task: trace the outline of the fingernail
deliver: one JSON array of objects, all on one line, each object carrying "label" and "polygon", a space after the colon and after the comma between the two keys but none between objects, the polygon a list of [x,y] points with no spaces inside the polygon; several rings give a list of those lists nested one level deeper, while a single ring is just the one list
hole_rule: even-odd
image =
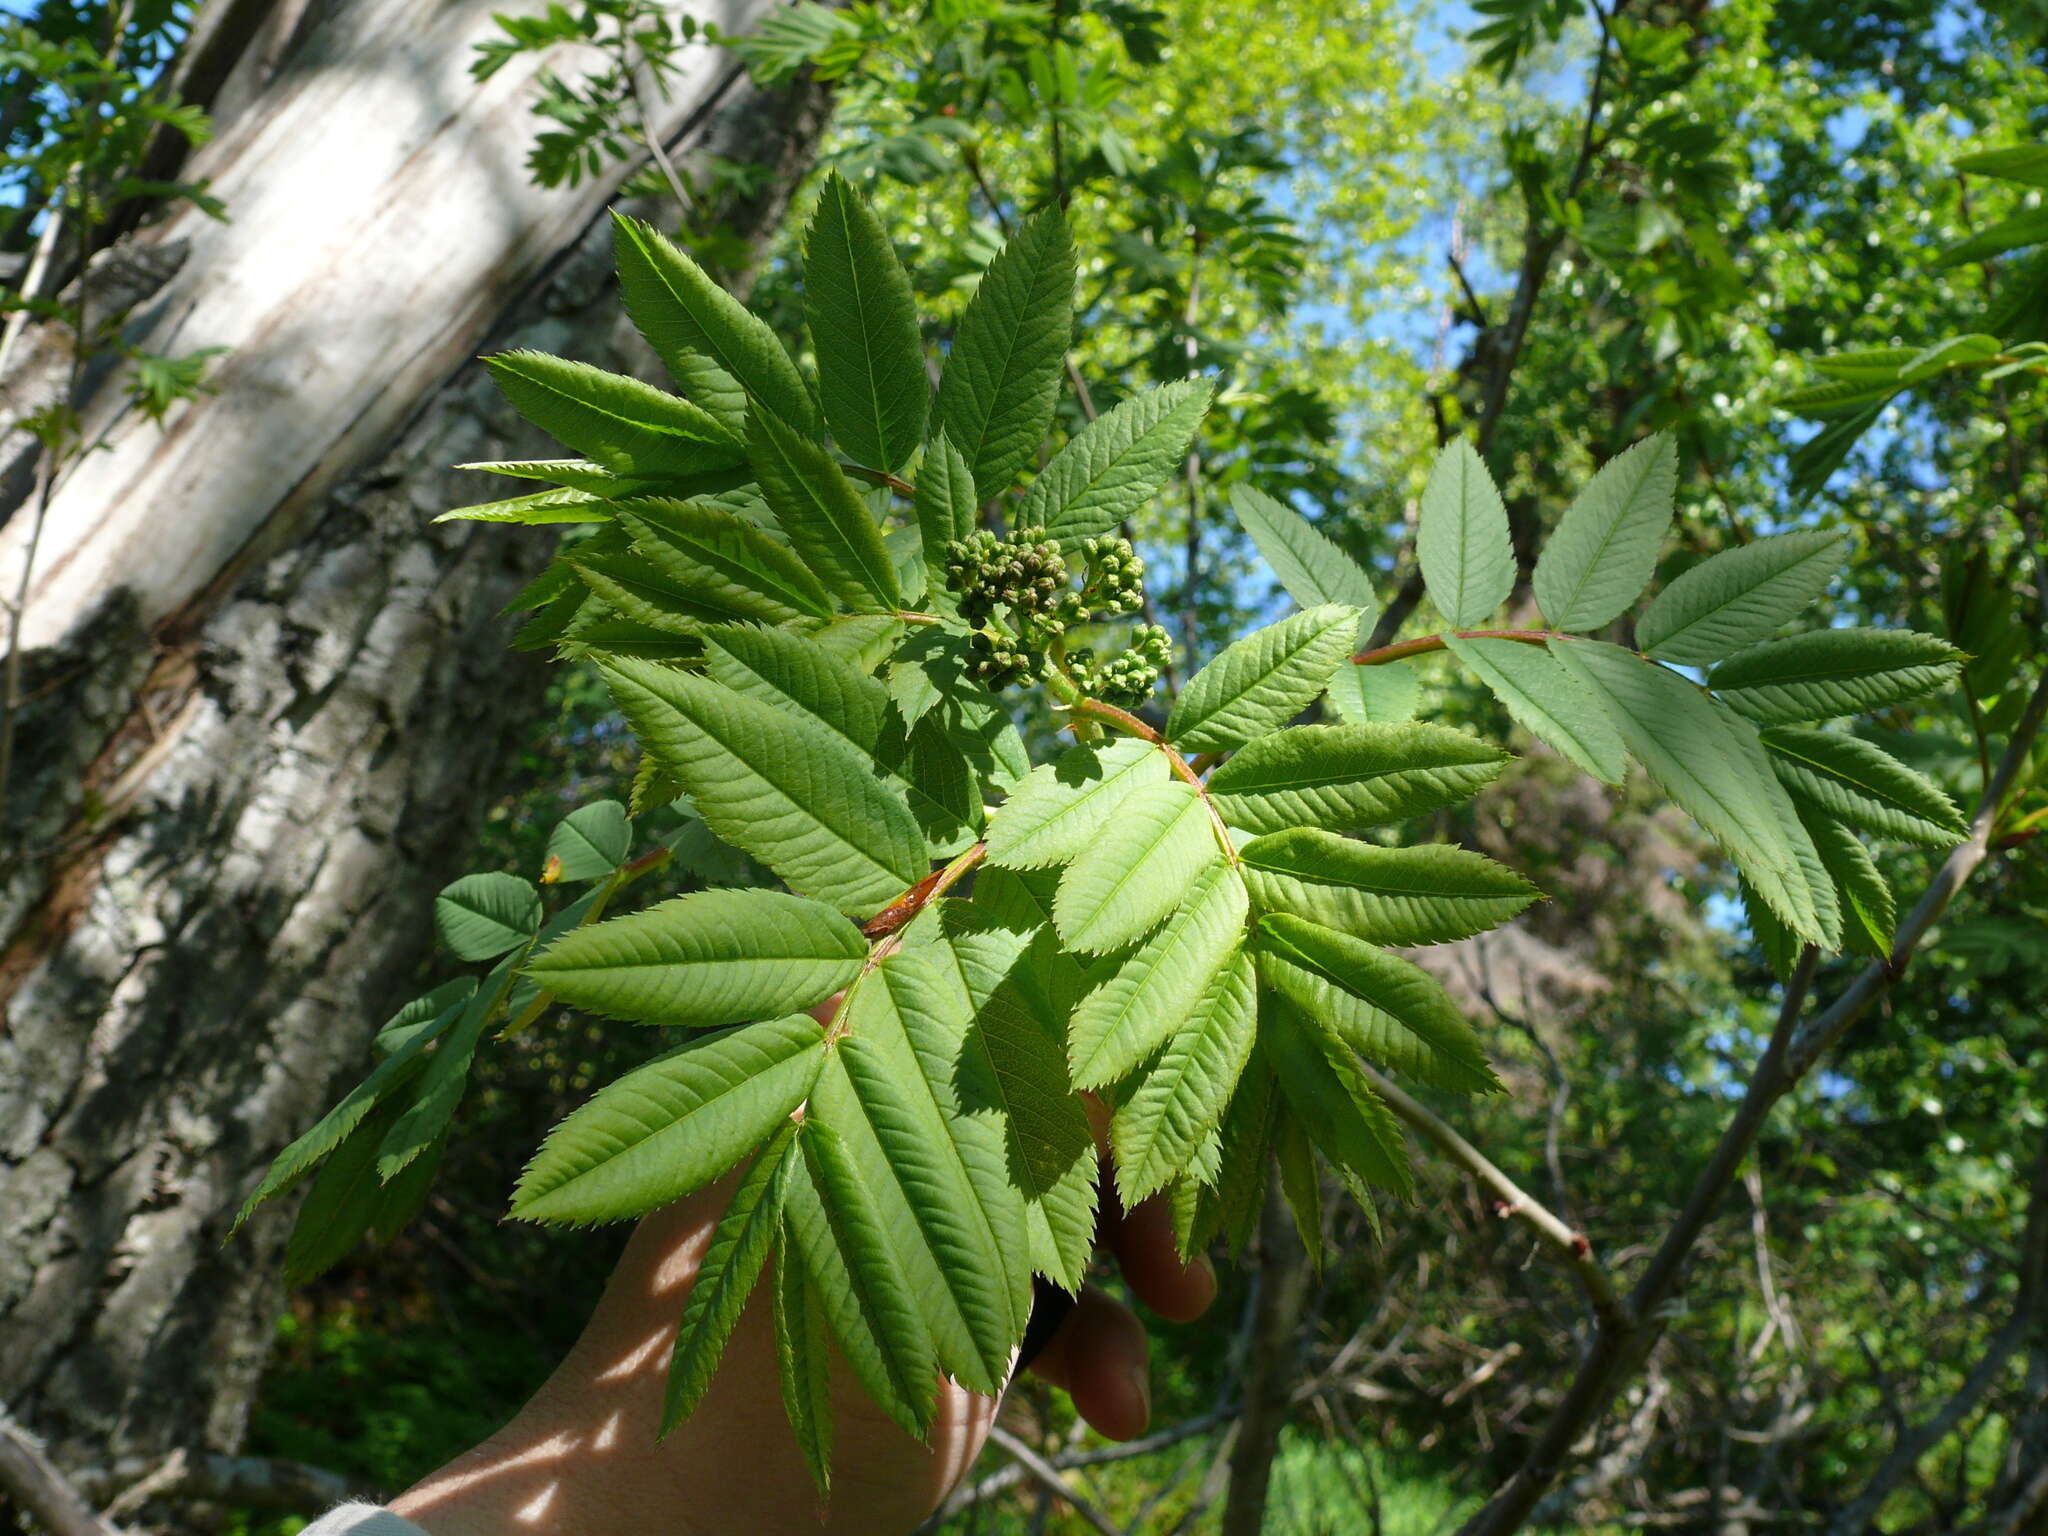
[{"label": "fingernail", "polygon": [[1141,1407],[1140,1432],[1149,1423],[1151,1407],[1149,1368],[1148,1364],[1133,1364],[1127,1368],[1127,1379]]}]

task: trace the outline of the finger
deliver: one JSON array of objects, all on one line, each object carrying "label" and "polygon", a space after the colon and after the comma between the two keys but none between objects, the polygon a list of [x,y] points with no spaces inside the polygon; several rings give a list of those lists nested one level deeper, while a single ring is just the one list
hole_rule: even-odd
[{"label": "finger", "polygon": [[1199,1317],[1213,1301],[1217,1290],[1216,1275],[1206,1255],[1198,1254],[1184,1264],[1178,1254],[1170,1206],[1164,1196],[1154,1196],[1123,1216],[1111,1243],[1127,1283],[1140,1301],[1169,1321],[1186,1322]]},{"label": "finger", "polygon": [[1129,1440],[1144,1432],[1150,1417],[1149,1341],[1142,1324],[1130,1310],[1095,1287],[1084,1289],[1073,1310],[1031,1367],[1036,1375],[1068,1392],[1077,1413],[1097,1431],[1111,1440]]}]

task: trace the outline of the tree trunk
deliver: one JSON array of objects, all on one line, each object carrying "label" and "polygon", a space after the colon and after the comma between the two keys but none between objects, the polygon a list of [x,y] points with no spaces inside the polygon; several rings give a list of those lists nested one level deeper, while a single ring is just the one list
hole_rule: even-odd
[{"label": "tree trunk", "polygon": [[[282,1299],[277,1270],[291,1209],[268,1211],[225,1248],[230,1218],[266,1161],[325,1106],[420,967],[435,889],[460,869],[484,801],[541,701],[536,667],[508,652],[503,605],[548,554],[544,536],[429,519],[447,506],[504,493],[449,464],[550,451],[499,403],[472,357],[485,348],[532,345],[636,370],[648,360],[618,316],[602,213],[617,179],[546,193],[526,183],[531,64],[475,86],[465,66],[497,0],[346,0],[307,22],[303,3],[220,0],[195,30],[223,131],[187,173],[212,177],[235,222],[173,218],[143,238],[191,241],[190,255],[136,323],[156,350],[227,344],[217,386],[161,433],[100,401],[86,407],[109,446],[74,469],[54,500],[28,609],[30,694],[0,829],[0,1400],[67,1465],[232,1449],[240,1437]],[[751,237],[772,230],[824,117],[816,88],[758,94],[721,55],[703,50],[666,105],[661,131],[684,164],[703,154],[774,163],[773,191],[723,216]],[[743,31],[770,0],[718,0],[713,20]],[[0,573],[18,570],[28,517],[0,526]],[[242,41],[224,64],[222,30]]]}]

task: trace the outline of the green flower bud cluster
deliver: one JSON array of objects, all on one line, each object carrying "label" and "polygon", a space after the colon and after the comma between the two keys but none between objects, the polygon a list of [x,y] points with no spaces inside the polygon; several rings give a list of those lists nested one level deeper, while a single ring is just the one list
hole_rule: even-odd
[{"label": "green flower bud cluster", "polygon": [[1171,638],[1163,626],[1139,625],[1133,633],[1131,646],[1100,663],[1088,649],[1077,650],[1070,658],[1070,670],[1077,685],[1090,696],[1126,707],[1137,705],[1149,697],[1171,654]]},{"label": "green flower bud cluster", "polygon": [[[1003,540],[983,529],[945,546],[946,586],[959,595],[958,611],[976,630],[970,637],[969,674],[993,690],[1049,675],[1057,647],[1070,628],[1097,619],[1111,619],[1136,611],[1143,603],[1143,563],[1129,542],[1112,534],[1088,538],[1078,545],[1083,568],[1078,590],[1063,550],[1042,527],[1026,527]],[[1145,674],[1145,651],[1132,651],[1103,666],[1099,674],[1105,685],[1142,698],[1164,662],[1164,651]]]}]

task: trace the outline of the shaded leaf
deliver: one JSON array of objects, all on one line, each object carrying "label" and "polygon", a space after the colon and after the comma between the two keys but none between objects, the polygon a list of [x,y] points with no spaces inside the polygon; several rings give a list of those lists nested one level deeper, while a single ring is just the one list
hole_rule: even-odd
[{"label": "shaded leaf", "polygon": [[1847,555],[1848,536],[1837,530],[1805,530],[1768,537],[1715,555],[1681,574],[1652,601],[1636,625],[1636,640],[1644,652],[1663,659],[1695,665],[1711,664],[1767,637],[1806,609],[1822,594]]},{"label": "shaded leaf", "polygon": [[1289,595],[1304,609],[1326,604],[1340,604],[1361,610],[1362,627],[1377,617],[1378,605],[1369,575],[1326,535],[1288,506],[1252,487],[1240,485],[1231,492],[1231,504],[1240,522]]},{"label": "shaded leaf", "polygon": [[1213,1186],[1222,1173],[1218,1162],[1202,1163],[1204,1149],[1221,1158],[1221,1127],[1235,1086],[1251,1052],[1256,1034],[1256,992],[1250,957],[1234,949],[1166,1040],[1160,1059],[1116,1109],[1111,1126],[1111,1141],[1116,1153],[1119,1192],[1127,1209],[1185,1172]]},{"label": "shaded leaf", "polygon": [[1408,946],[1450,942],[1488,930],[1513,917],[1542,895],[1539,890],[1513,871],[1476,852],[1444,844],[1388,848],[1302,826],[1255,839],[1240,848],[1241,868],[1253,898],[1262,909],[1292,913],[1374,944]]},{"label": "shaded leaf", "polygon": [[1672,515],[1676,486],[1677,461],[1675,439],[1661,432],[1633,446],[1604,464],[1574,501],[1547,540],[1532,575],[1533,595],[1553,628],[1569,631],[1590,630],[1606,624],[1630,606],[1650,581]]},{"label": "shaded leaf", "polygon": [[441,941],[459,960],[478,961],[495,958],[532,937],[542,922],[542,907],[539,893],[529,881],[499,871],[467,875],[444,887],[435,900],[435,925]]},{"label": "shaded leaf", "polygon": [[631,824],[624,806],[616,800],[601,800],[579,808],[557,824],[550,835],[545,856],[554,881],[582,881],[607,876],[626,859],[631,847]]},{"label": "shaded leaf", "polygon": [[1437,458],[1421,499],[1416,540],[1417,556],[1429,595],[1451,626],[1465,628],[1480,624],[1505,602],[1513,587],[1517,567],[1503,502],[1486,467],[1471,444],[1461,439],[1447,444]]},{"label": "shaded leaf", "polygon": [[1960,843],[1968,833],[1967,822],[1943,790],[1869,741],[1839,732],[1786,726],[1767,729],[1761,735],[1772,769],[1796,799],[1806,802],[1836,820],[1873,834],[1938,848]]},{"label": "shaded leaf", "polygon": [[849,607],[894,611],[903,605],[894,564],[866,504],[828,452],[758,407],[749,418],[748,452],[763,494],[779,525],[803,560]]},{"label": "shaded leaf", "polygon": [[1965,655],[1939,637],[1908,631],[1859,628],[1817,630],[1755,646],[1715,666],[1706,682],[1730,707],[1762,724],[1779,724],[1814,721],[1869,711],[1954,685]]},{"label": "shaded leaf", "polygon": [[1579,767],[1610,784],[1620,784],[1627,773],[1627,756],[1621,739],[1597,703],[1573,674],[1563,668],[1546,648],[1503,639],[1446,637],[1446,646],[1486,684],[1517,723]]},{"label": "shaded leaf", "polygon": [[1365,1186],[1384,1187],[1405,1197],[1412,1192],[1412,1176],[1400,1130],[1359,1069],[1350,1049],[1329,1027],[1283,999],[1262,990],[1259,1023],[1260,1054],[1270,1063],[1287,1105],[1311,1138],[1363,1199]]}]

